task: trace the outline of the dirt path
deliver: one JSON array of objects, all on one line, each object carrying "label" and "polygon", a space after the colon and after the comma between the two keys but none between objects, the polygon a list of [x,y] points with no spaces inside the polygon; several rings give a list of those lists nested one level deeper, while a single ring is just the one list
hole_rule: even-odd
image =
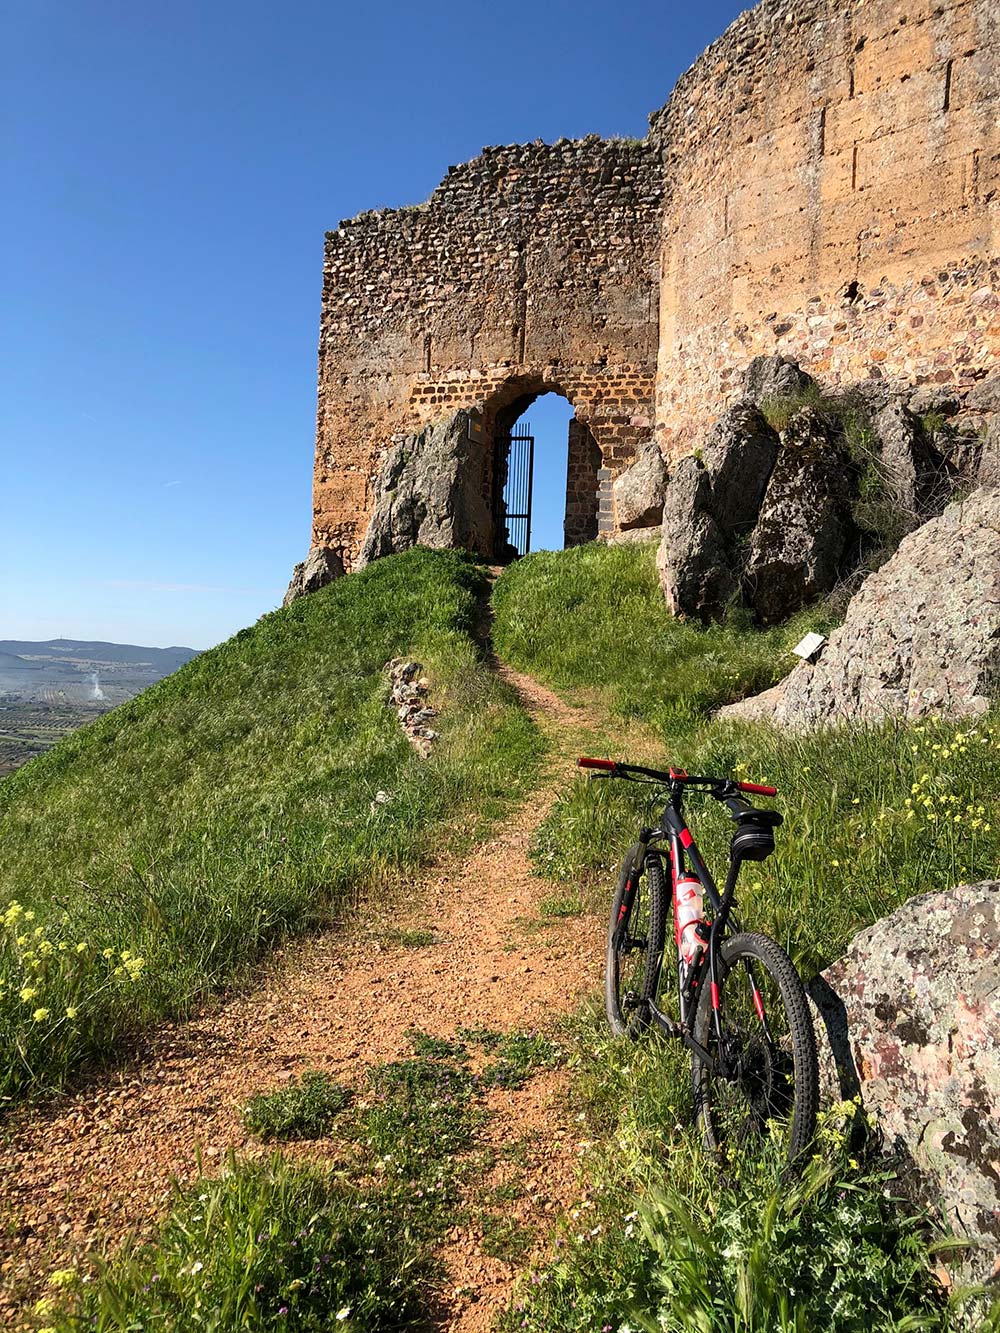
[{"label": "dirt path", "polygon": [[[18,1302],[48,1273],[96,1243],[117,1241],[128,1231],[147,1234],[169,1198],[170,1178],[194,1176],[199,1147],[207,1170],[231,1148],[251,1155],[263,1150],[243,1129],[239,1110],[248,1097],[314,1067],[356,1084],[360,1067],[408,1054],[405,1030],[414,1027],[448,1038],[462,1025],[514,1030],[544,1025],[600,983],[602,923],[586,916],[540,921],[537,900],[547,889],[529,870],[528,841],[569,774],[570,745],[594,721],[532,680],[500,666],[552,743],[543,782],[497,832],[464,859],[447,858],[412,887],[399,927],[434,927],[435,943],[417,949],[380,943],[376,935],[331,933],[289,946],[260,987],[186,1023],[158,1028],[144,1053],[99,1084],[62,1099],[47,1113],[24,1117],[0,1153],[0,1178],[15,1209],[14,1222],[0,1243],[0,1327],[16,1327]],[[577,1145],[563,1107],[564,1073],[540,1074],[520,1090],[492,1092],[489,1106],[497,1112],[487,1136],[521,1138],[522,1199],[513,1206],[521,1221],[539,1229],[575,1196]],[[450,1277],[449,1315],[443,1327],[464,1333],[486,1330],[506,1303],[518,1267],[484,1255],[480,1236],[471,1225],[454,1229],[441,1253]],[[333,1140],[304,1145],[304,1154],[321,1159],[335,1152]]]}]

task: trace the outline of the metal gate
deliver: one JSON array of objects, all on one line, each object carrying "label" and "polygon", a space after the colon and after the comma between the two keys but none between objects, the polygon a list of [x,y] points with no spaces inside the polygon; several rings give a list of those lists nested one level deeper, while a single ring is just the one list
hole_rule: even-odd
[{"label": "metal gate", "polygon": [[527,422],[519,422],[505,438],[501,438],[498,462],[501,466],[506,460],[506,479],[496,512],[497,556],[503,560],[526,554],[530,548],[534,438]]}]

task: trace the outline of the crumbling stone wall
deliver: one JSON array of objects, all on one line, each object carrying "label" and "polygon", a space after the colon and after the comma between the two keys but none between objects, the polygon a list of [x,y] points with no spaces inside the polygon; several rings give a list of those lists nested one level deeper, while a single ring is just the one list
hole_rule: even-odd
[{"label": "crumbling stone wall", "polygon": [[690,450],[740,391],[744,369],[756,354],[784,353],[830,387],[867,381],[956,388],[961,399],[996,368],[1000,346],[1000,0],[765,0],[738,19],[680,80],[643,142],[590,139],[489,149],[472,162],[452,168],[427,203],[414,208],[363,214],[328,234],[324,267],[313,544],[341,555],[350,568],[371,513],[380,461],[394,443],[469,409],[476,420],[475,482],[490,510],[504,468],[494,451],[502,429],[544,391],[564,393],[597,452],[572,445],[567,494],[567,541],[616,531],[612,483],[653,435],[667,458]]},{"label": "crumbling stone wall", "polygon": [[314,489],[313,545],[334,549],[352,563],[371,511],[379,460],[395,440],[466,408],[478,412],[478,455],[484,498],[493,496],[495,433],[540,394],[554,389],[569,399],[601,455],[590,467],[590,496],[579,448],[570,526],[589,535],[596,514],[599,465],[612,477],[633,459],[638,441],[650,437],[657,342],[657,278],[662,181],[657,155],[647,142],[590,139],[489,149],[471,163],[453,167],[427,203],[414,208],[363,214],[327,235],[320,345],[318,435]]},{"label": "crumbling stone wall", "polygon": [[663,152],[666,181],[656,437],[667,454],[684,453],[736,393],[745,364],[757,353],[787,354],[830,386],[868,380],[954,386],[963,394],[995,366],[1000,344],[998,157],[1000,153],[1000,0],[768,0],[741,16],[681,79],[666,106],[651,119],[651,134]]}]

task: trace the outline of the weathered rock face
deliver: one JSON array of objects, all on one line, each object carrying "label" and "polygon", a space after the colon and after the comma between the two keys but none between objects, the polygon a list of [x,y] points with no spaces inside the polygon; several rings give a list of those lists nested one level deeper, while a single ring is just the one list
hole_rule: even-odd
[{"label": "weathered rock face", "polygon": [[481,470],[474,465],[478,451],[469,437],[469,414],[464,411],[394,444],[386,457],[377,482],[374,509],[356,568],[361,568],[371,560],[402,551],[419,544],[438,549],[460,547],[488,555],[493,523],[482,495]]},{"label": "weathered rock face", "polygon": [[345,574],[343,559],[335,552],[326,548],[313,547],[305,560],[295,566],[292,578],[283,600],[283,606],[287,606],[298,597],[316,591]]},{"label": "weathered rock face", "polygon": [[791,359],[780,355],[761,355],[753,358],[744,374],[743,387],[745,396],[755,404],[760,405],[777,398],[783,398],[801,393],[814,384],[814,380]]},{"label": "weathered rock face", "polygon": [[800,728],[841,721],[872,722],[891,716],[917,717],[938,712],[956,716],[981,714],[1000,688],[1000,487],[984,487],[905,537],[892,559],[867,579],[850,604],[845,622],[833,635],[817,665],[800,664],[775,691],[722,711],[722,716],[770,718],[780,725]]},{"label": "weathered rock face", "polygon": [[711,511],[712,489],[708,471],[701,460],[689,456],[678,463],[668,485],[663,514],[663,534],[657,554],[657,565],[667,605],[673,614],[696,617],[704,621],[719,618],[738,588],[729,546]]},{"label": "weathered rock face", "polygon": [[897,504],[911,517],[913,526],[927,515],[942,479],[943,461],[931,448],[919,421],[909,409],[896,399],[892,399],[874,415],[873,424],[879,448],[882,473]]},{"label": "weathered rock face", "polygon": [[978,461],[978,479],[980,484],[986,486],[1000,486],[1000,417],[995,417],[990,424],[985,436],[980,457]]},{"label": "weathered rock face", "polygon": [[[718,524],[727,537],[741,536],[754,527],[778,454],[779,438],[752,402],[740,402],[729,408],[712,430],[701,453],[711,482],[711,510]],[[786,369],[795,370],[794,366],[782,363]],[[759,358],[768,362],[781,358]]]},{"label": "weathered rock face", "polygon": [[775,623],[831,590],[839,578],[846,548],[854,535],[847,480],[849,466],[815,412],[806,408],[794,416],[786,430],[749,548],[744,576],[745,597],[764,625]]},{"label": "weathered rock face", "polygon": [[613,485],[614,512],[618,529],[623,531],[653,527],[661,523],[667,479],[667,468],[659,449],[650,440],[641,451],[638,460],[617,478]]},{"label": "weathered rock face", "polygon": [[[915,898],[853,940],[846,954],[810,988],[822,1020],[816,1024],[821,1050],[826,1047],[826,1075],[836,1096],[860,1093],[891,1151],[905,1150],[917,1169],[916,1182],[925,1201],[941,1207],[950,1225],[983,1247],[964,1265],[969,1277],[989,1278],[1000,1262],[1000,882],[992,881]],[[824,1030],[834,1039],[824,1043]]]}]

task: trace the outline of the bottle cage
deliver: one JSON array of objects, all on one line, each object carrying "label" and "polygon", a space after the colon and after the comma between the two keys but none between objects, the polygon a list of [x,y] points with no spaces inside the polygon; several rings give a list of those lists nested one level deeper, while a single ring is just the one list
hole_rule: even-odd
[{"label": "bottle cage", "polygon": [[781,814],[774,811],[749,808],[733,814],[738,826],[732,837],[731,852],[734,859],[754,861],[762,861],[775,850],[774,828],[783,823]]}]

